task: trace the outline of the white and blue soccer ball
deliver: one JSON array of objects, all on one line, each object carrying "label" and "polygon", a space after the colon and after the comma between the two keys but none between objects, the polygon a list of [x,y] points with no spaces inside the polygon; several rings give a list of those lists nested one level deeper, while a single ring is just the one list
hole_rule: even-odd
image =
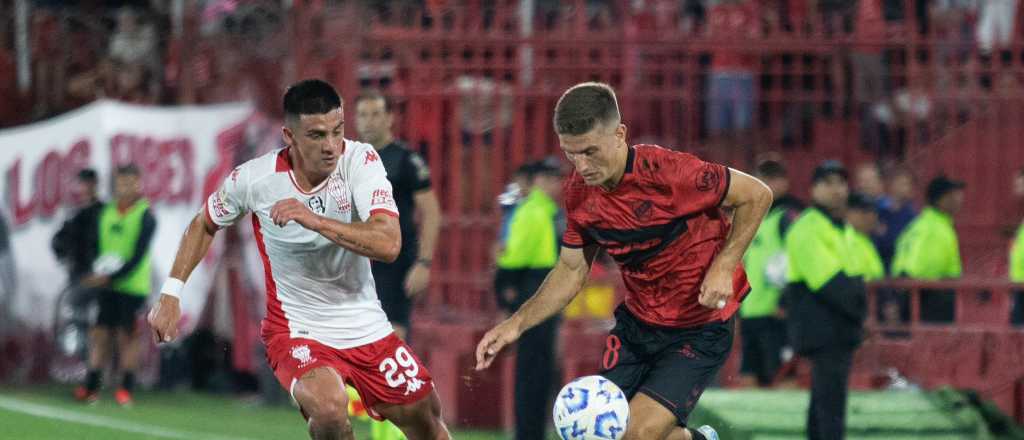
[{"label": "white and blue soccer ball", "polygon": [[602,376],[593,375],[577,378],[563,387],[556,398],[553,410],[554,425],[561,439],[566,440],[620,440],[625,432],[629,417],[629,401],[620,388]]}]

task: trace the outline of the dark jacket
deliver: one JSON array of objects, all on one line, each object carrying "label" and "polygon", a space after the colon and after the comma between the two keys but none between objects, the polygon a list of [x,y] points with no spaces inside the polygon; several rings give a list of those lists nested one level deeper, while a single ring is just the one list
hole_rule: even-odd
[{"label": "dark jacket", "polygon": [[68,263],[70,281],[74,282],[92,272],[92,265],[98,253],[98,226],[99,216],[104,206],[103,202],[97,201],[80,209],[75,215],[65,222],[51,240],[51,247],[58,259],[64,260]]}]

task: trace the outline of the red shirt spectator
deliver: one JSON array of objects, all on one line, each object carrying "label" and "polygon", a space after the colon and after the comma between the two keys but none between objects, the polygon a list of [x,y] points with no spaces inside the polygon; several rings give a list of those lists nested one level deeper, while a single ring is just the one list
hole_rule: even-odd
[{"label": "red shirt spectator", "polygon": [[739,48],[746,42],[759,37],[760,19],[759,15],[760,7],[754,1],[746,0],[728,0],[711,7],[708,17],[709,32],[711,37],[722,40],[723,44],[714,46],[712,53],[712,70],[719,71],[754,71],[756,60],[754,56],[748,53],[743,53]]},{"label": "red shirt spectator", "polygon": [[886,24],[882,12],[881,0],[862,0],[858,2],[857,11],[855,22],[855,38],[857,42],[856,47],[857,51],[863,53],[880,53],[883,47],[881,43],[886,38]]}]

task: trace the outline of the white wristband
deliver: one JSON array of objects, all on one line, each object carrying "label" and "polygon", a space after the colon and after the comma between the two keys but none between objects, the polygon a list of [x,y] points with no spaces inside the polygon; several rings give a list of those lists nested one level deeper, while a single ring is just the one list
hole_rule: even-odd
[{"label": "white wristband", "polygon": [[178,298],[180,298],[180,293],[184,286],[184,282],[178,279],[171,277],[166,280],[161,289],[161,293]]}]

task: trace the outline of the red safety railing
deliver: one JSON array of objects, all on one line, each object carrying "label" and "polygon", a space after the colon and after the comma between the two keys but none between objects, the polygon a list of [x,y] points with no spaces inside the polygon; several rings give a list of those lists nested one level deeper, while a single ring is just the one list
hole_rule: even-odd
[{"label": "red safety railing", "polygon": [[[245,8],[262,8],[260,26],[211,33],[203,30],[204,12],[188,8],[178,30],[164,24],[163,87],[168,102],[192,103],[249,97],[274,116],[282,86],[299,77],[320,76],[336,83],[350,103],[362,87],[379,86],[396,99],[399,111],[397,132],[428,157],[446,218],[435,266],[436,279],[424,307],[463,310],[492,310],[489,277],[497,219],[494,199],[519,163],[560,152],[550,122],[555,102],[564,89],[577,81],[600,80],[616,86],[631,141],[659,143],[748,171],[758,158],[774,153],[789,163],[796,194],[805,196],[810,170],[823,158],[839,158],[851,164],[894,158],[907,162],[918,175],[920,184],[941,171],[969,181],[964,212],[957,219],[967,273],[999,276],[1005,265],[1007,231],[1024,216],[1024,202],[1008,195],[1013,172],[1024,164],[1024,84],[1021,19],[1006,40],[977,38],[950,23],[976,28],[987,6],[950,21],[948,11],[920,22],[917,2],[907,1],[895,9],[848,9],[823,9],[813,14],[798,1],[765,2],[757,9],[736,11],[712,7],[699,13],[649,2],[642,9],[627,1],[592,2],[575,0],[526,13],[516,0],[431,2],[421,9],[383,4],[376,10],[360,10],[356,2],[295,1],[286,9],[278,2],[245,2]],[[34,69],[39,102],[66,103],[62,82],[82,59],[52,43],[89,35],[88,53],[103,52],[101,34],[87,31],[112,18],[112,12],[34,9],[30,35],[36,61],[47,68]],[[716,134],[709,127],[714,112],[708,89],[715,73],[722,71],[722,58],[753,76],[750,127]],[[748,21],[738,30],[724,25],[734,14]],[[742,101],[732,94],[726,104]],[[8,14],[1,21],[14,25]]]},{"label": "red safety railing", "polygon": [[[757,23],[753,33],[716,34],[712,9],[704,24],[688,27],[662,23],[646,11],[633,11],[626,2],[610,2],[617,14],[608,26],[587,13],[584,1],[566,2],[553,19],[524,20],[515,1],[498,1],[491,7],[438,8],[389,13],[357,25],[340,17],[322,20],[321,33],[300,33],[298,39],[330,51],[325,68],[351,99],[362,86],[379,86],[397,99],[400,111],[397,131],[428,156],[446,217],[436,268],[438,280],[424,306],[470,310],[491,309],[489,289],[490,251],[496,224],[495,196],[520,162],[560,152],[550,124],[554,104],[565,88],[578,81],[599,80],[616,86],[630,139],[682,149],[746,170],[760,157],[774,151],[790,164],[796,194],[806,196],[810,170],[824,158],[839,158],[852,165],[877,160],[904,160],[917,174],[922,189],[928,178],[943,172],[969,181],[964,213],[957,218],[967,273],[997,275],[1005,267],[1006,231],[1024,215],[1024,204],[1008,195],[1014,171],[1024,164],[1024,150],[1016,140],[1023,136],[1024,98],[1022,62],[1017,54],[1023,49],[1018,31],[1004,50],[986,54],[976,45],[961,45],[953,55],[939,25],[923,35],[911,1],[904,5],[903,19],[886,21],[874,34],[840,24],[851,12],[839,11],[827,22],[805,15],[789,21]],[[749,57],[755,88],[751,128],[718,135],[709,132],[708,82],[718,56]],[[877,54],[886,66],[879,79],[887,85],[877,96],[864,97],[854,89],[864,73],[856,70],[850,54]]]},{"label": "red safety railing", "polygon": [[[870,284],[868,302],[867,338],[855,357],[852,387],[874,387],[887,384],[887,372],[891,370],[926,388],[946,386],[974,390],[1020,421],[1024,421],[1024,323],[1012,315],[1016,307],[1024,307],[1024,285],[985,279],[966,279],[957,281],[931,282],[897,280]],[[923,322],[921,318],[921,302],[925,295],[946,294],[955,291],[954,320],[948,323]],[[885,300],[899,299],[901,295],[910,301],[909,319],[884,322],[882,305]]]}]

